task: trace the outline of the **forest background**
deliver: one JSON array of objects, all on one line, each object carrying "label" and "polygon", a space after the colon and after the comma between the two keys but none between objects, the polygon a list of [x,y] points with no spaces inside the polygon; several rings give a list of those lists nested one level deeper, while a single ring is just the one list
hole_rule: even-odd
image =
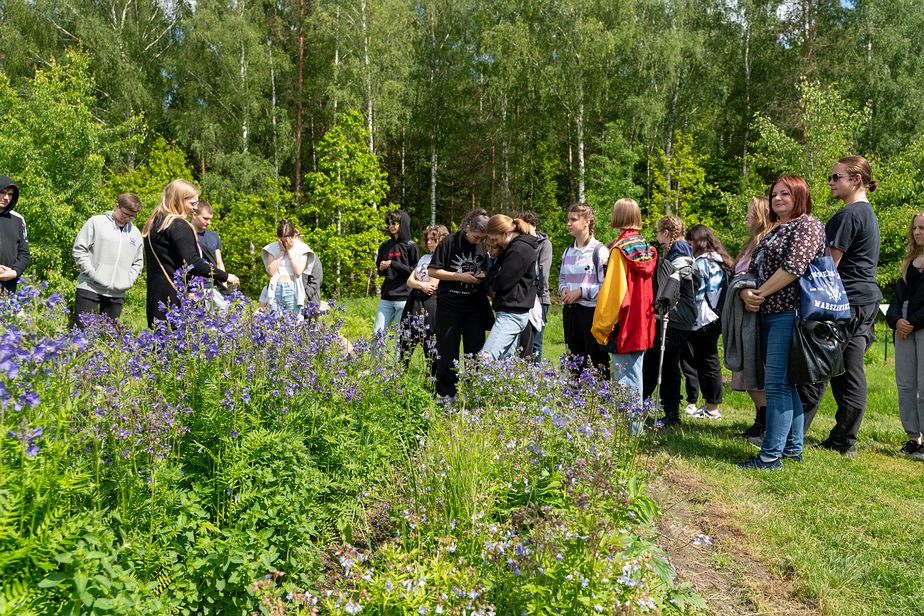
[{"label": "forest background", "polygon": [[0,172],[17,180],[33,253],[32,274],[65,289],[77,275],[69,252],[78,228],[91,215],[109,209],[116,194],[128,190],[143,197],[142,223],[166,183],[178,176],[195,180],[217,212],[213,227],[223,236],[226,268],[240,276],[246,293],[256,294],[264,280],[259,248],[274,239],[275,224],[281,217],[293,217],[325,264],[327,296],[374,293],[373,250],[384,238],[384,210],[400,207],[411,213],[415,236],[432,221],[453,227],[472,205],[496,212],[537,211],[559,254],[568,241],[563,212],[574,201],[594,204],[604,240],[610,204],[623,195],[640,199],[648,224],[667,211],[714,227],[733,252],[746,238],[744,211],[750,196],[766,193],[769,179],[784,171],[808,178],[817,212],[825,221],[836,208],[824,183],[831,164],[839,156],[860,153],[870,159],[881,188],[871,195],[884,235],[879,281],[887,288],[897,277],[911,212],[924,209],[924,5],[912,0],[382,0],[6,0],[0,6]]}]

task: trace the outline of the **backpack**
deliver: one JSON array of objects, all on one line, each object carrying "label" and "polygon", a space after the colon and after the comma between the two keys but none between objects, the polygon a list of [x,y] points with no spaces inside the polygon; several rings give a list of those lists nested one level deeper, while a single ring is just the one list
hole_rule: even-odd
[{"label": "backpack", "polygon": [[607,268],[607,263],[600,264],[600,251],[603,247],[603,243],[599,243],[594,249],[592,257],[593,261],[594,269],[598,279],[600,278],[599,273],[602,272],[604,279],[606,274]]},{"label": "backpack", "polygon": [[323,269],[319,258],[315,257],[306,266],[302,273],[301,278],[306,294],[306,302],[312,303],[320,305],[321,299],[320,289],[323,281]]},{"label": "backpack", "polygon": [[[728,269],[723,265],[719,265],[723,276],[717,289],[711,290],[707,287],[704,296],[706,302],[709,307],[720,318],[723,312],[728,289],[730,285],[730,281],[732,276]],[[707,286],[709,281],[703,281]]]},{"label": "backpack", "polygon": [[[654,306],[655,312],[660,318],[670,313],[671,320],[679,325],[692,325],[696,320],[696,313],[695,306],[692,300],[701,282],[701,276],[691,257],[685,257],[691,262],[679,269],[671,260],[666,258],[659,259],[655,275],[655,291]],[[688,284],[690,291],[690,301],[686,302],[681,306],[680,301]]]}]

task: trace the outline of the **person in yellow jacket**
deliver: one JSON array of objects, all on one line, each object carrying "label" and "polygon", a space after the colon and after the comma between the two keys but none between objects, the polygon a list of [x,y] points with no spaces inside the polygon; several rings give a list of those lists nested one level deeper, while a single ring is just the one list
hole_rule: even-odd
[{"label": "person in yellow jacket", "polygon": [[597,342],[606,347],[611,354],[611,367],[612,379],[625,387],[634,390],[637,401],[641,406],[643,383],[643,355],[652,345],[655,338],[655,317],[653,305],[653,278],[657,261],[657,253],[641,235],[642,221],[640,209],[636,201],[624,197],[613,204],[610,226],[618,231],[618,237],[610,243],[606,274],[598,296],[592,326],[592,333]]}]

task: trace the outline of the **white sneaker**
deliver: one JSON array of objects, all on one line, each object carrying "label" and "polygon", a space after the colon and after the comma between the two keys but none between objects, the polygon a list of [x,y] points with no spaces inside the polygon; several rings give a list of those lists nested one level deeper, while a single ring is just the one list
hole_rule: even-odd
[{"label": "white sneaker", "polygon": [[692,417],[709,419],[713,420],[717,420],[721,418],[721,413],[717,410],[711,411],[704,405],[696,409],[695,413],[692,414]]},{"label": "white sneaker", "polygon": [[697,414],[700,409],[694,403],[690,403],[685,407],[684,411],[686,415],[693,416],[697,415]]}]

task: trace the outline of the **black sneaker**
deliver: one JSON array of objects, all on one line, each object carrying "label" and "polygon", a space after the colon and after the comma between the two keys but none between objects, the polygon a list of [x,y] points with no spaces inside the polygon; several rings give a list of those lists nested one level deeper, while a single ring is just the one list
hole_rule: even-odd
[{"label": "black sneaker", "polygon": [[778,470],[783,468],[783,467],[780,457],[770,462],[764,462],[758,455],[736,465],[739,468],[751,470]]},{"label": "black sneaker", "polygon": [[924,452],[924,445],[921,444],[914,440],[908,440],[901,449],[899,453],[906,456],[913,457],[917,459],[921,459],[920,457]]},{"label": "black sneaker", "polygon": [[759,435],[747,437],[746,441],[753,446],[758,448],[758,449],[762,447],[764,437],[764,433],[760,433]]},{"label": "black sneaker", "polygon": [[803,453],[793,454],[787,454],[784,452],[782,456],[783,459],[789,461],[802,464],[803,460]]}]

